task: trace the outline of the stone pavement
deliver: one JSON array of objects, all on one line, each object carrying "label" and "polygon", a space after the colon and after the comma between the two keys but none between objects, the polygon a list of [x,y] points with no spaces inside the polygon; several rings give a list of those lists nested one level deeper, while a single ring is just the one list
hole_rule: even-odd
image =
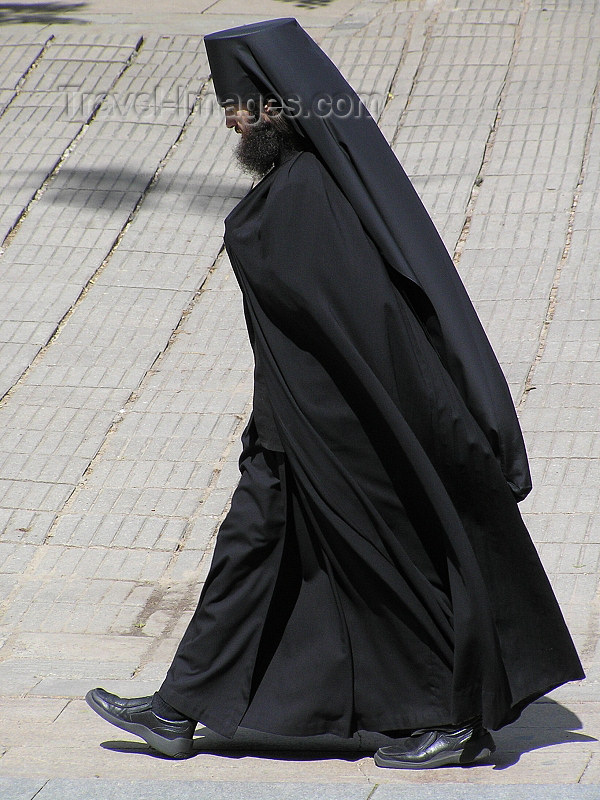
[{"label": "stone pavement", "polygon": [[[598,562],[600,555],[600,364],[600,121],[597,116],[600,51],[600,4],[594,0],[214,0],[135,3],[131,0],[0,4],[0,598],[0,795],[4,800],[199,798],[365,800],[476,800],[598,800],[600,793],[600,705]],[[231,137],[214,105],[201,35],[210,31],[265,17],[295,15],[338,64],[371,108],[428,207],[455,260],[507,374],[530,451],[536,489],[521,506],[585,663],[588,680],[561,688],[528,709],[519,722],[497,734],[498,751],[488,766],[410,773],[375,768],[370,756],[377,737],[289,739],[241,731],[232,743],[199,728],[196,757],[178,763],[161,758],[91,713],[81,698],[95,684],[128,695],[148,694],[157,688],[192,611],[209,564],[216,531],[237,480],[238,439],[249,409],[251,362],[237,289],[222,249],[222,219],[249,187],[231,161]]]}]

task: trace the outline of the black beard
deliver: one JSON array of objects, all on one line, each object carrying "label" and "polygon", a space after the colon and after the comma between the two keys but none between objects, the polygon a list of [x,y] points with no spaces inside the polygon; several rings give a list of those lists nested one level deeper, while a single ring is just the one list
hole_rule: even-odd
[{"label": "black beard", "polygon": [[280,130],[270,122],[265,120],[260,120],[255,123],[244,133],[234,152],[237,161],[243,171],[258,179],[263,178],[280,159],[284,153],[294,149],[294,138],[290,131]]}]

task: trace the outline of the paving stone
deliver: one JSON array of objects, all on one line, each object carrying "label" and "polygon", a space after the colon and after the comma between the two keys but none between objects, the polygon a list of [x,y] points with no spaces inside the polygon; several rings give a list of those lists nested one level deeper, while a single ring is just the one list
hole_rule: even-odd
[{"label": "paving stone", "polygon": [[4,800],[33,800],[38,794],[42,787],[47,784],[46,780],[22,778],[13,778],[0,776],[0,791]]},{"label": "paving stone", "polygon": [[[598,790],[598,786],[562,786],[554,784],[543,784],[511,785],[502,785],[501,793],[503,800],[545,800],[550,797],[554,800],[595,800]],[[417,786],[405,787],[387,785],[378,787],[373,796],[374,800],[431,800],[438,800],[440,796],[440,787]],[[473,787],[461,786],[452,786],[443,788],[443,796],[449,800],[496,800],[499,796],[497,788],[480,786]]]},{"label": "paving stone", "polygon": [[[367,800],[371,789],[366,785],[357,787],[328,784],[317,786],[306,784],[275,783],[267,786],[255,786],[251,784],[226,782],[213,783],[205,781],[182,782],[177,789],[177,795],[180,800],[194,800],[199,796],[211,800],[271,800],[316,800],[320,798],[331,800]],[[86,784],[85,789],[88,800],[127,800],[135,798],[139,800],[158,800],[172,790],[172,783],[156,781],[149,783],[104,780]],[[80,797],[81,784],[75,781],[55,780],[49,782],[37,796],[42,800],[65,800],[72,797]]]},{"label": "paving stone", "polygon": [[36,698],[30,702],[24,699],[14,700],[10,703],[4,703],[3,712],[3,718],[6,727],[3,731],[3,738],[7,735],[7,729],[9,725],[34,719],[41,725],[45,725],[54,721],[56,718],[65,707],[66,703],[63,699]]},{"label": "paving stone", "polygon": [[[97,678],[98,672],[86,678],[45,678],[37,683],[35,687],[27,693],[27,697],[47,697],[82,698],[93,687],[94,682]],[[122,697],[140,697],[152,695],[156,690],[158,681],[145,681],[108,678],[104,675],[103,688]]]},{"label": "paving stone", "polygon": [[137,662],[148,646],[147,641],[138,636],[127,637],[127,647],[124,647],[125,639],[121,636],[101,636],[89,637],[82,634],[72,634],[24,632],[17,634],[10,648],[15,658],[36,659],[43,666],[45,659],[54,659],[55,669],[59,669],[59,664],[73,665],[80,661],[92,668],[98,661],[99,652],[108,663],[127,664],[133,661]]},{"label": "paving stone", "polygon": [[[7,698],[24,696],[40,683],[40,679],[34,670],[29,670],[23,671],[10,664],[7,669],[3,662],[0,666],[0,694],[4,700],[0,702],[0,708]],[[0,751],[2,751],[2,745],[0,742]],[[47,692],[43,696],[48,697]]]}]

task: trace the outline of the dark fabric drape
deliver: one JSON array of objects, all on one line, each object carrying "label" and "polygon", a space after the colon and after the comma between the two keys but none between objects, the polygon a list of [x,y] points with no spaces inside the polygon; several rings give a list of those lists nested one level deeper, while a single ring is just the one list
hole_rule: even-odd
[{"label": "dark fabric drape", "polygon": [[[203,598],[162,692],[169,703],[228,736],[238,723],[257,729],[297,735],[414,728],[461,722],[481,713],[485,727],[497,728],[513,720],[525,704],[558,684],[582,677],[580,664],[553,594],[493,448],[458,390],[414,305],[365,232],[353,208],[313,152],[294,155],[260,182],[227,218],[225,243],[242,290],[253,344],[269,400],[269,413],[284,449],[277,466],[284,477],[255,476],[247,465],[222,532]],[[250,485],[261,497],[251,514],[241,502]]]}]

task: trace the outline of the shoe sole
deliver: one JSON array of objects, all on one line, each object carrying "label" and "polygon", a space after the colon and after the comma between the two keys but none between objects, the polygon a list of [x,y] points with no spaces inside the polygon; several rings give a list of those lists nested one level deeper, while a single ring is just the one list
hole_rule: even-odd
[{"label": "shoe sole", "polygon": [[488,758],[497,749],[490,735],[489,740],[473,745],[469,744],[461,750],[439,754],[426,761],[419,762],[401,761],[389,756],[382,755],[378,750],[375,754],[374,761],[377,766],[385,768],[408,769],[427,769],[448,766],[468,766],[473,764],[478,760]]},{"label": "shoe sole", "polygon": [[97,703],[91,690],[86,695],[85,699],[90,708],[108,722],[119,728],[142,738],[149,746],[161,753],[175,759],[187,758],[193,750],[192,740],[185,738],[168,739],[155,733],[145,725],[125,721],[113,716]]}]

